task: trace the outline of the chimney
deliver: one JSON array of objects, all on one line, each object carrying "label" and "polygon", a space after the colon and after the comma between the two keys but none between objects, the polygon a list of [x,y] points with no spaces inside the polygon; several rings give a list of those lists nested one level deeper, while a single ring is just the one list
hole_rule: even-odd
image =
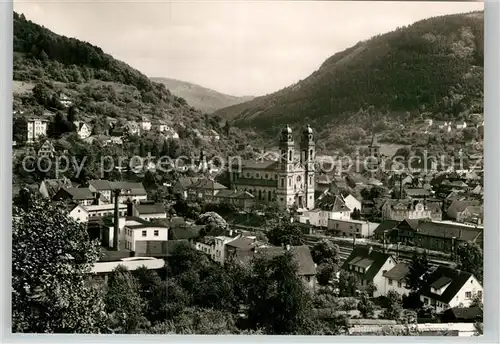
[{"label": "chimney", "polygon": [[233,234],[233,230],[231,228],[229,231],[229,235],[231,238]]},{"label": "chimney", "polygon": [[133,203],[129,200],[127,203],[127,216],[134,216],[134,210],[133,206],[134,207]]},{"label": "chimney", "polygon": [[98,205],[100,204],[101,193],[100,192],[96,192],[95,197],[95,204]]},{"label": "chimney", "polygon": [[113,248],[117,251],[119,251],[119,206],[118,199],[120,194],[120,190],[119,189],[115,189],[114,191],[113,189],[114,199],[114,222],[113,243]]},{"label": "chimney", "polygon": [[374,247],[370,246],[368,251],[368,255],[370,255],[372,253],[373,249],[373,248]]}]

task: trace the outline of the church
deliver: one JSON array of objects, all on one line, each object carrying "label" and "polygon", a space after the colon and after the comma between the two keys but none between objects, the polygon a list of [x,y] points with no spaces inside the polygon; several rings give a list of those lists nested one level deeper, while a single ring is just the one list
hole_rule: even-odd
[{"label": "church", "polygon": [[301,131],[299,147],[300,151],[300,157],[296,158],[294,134],[288,125],[281,130],[279,138],[279,161],[262,161],[248,160],[232,165],[229,172],[231,189],[247,191],[252,194],[258,202],[277,202],[283,209],[295,207],[299,210],[313,209],[315,202],[314,198],[315,180],[315,149],[314,134],[312,128],[308,125]]}]

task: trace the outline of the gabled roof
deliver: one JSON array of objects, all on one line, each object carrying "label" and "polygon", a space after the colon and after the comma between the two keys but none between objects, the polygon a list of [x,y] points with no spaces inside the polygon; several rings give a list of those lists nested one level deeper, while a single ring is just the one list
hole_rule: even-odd
[{"label": "gabled roof", "polygon": [[378,235],[382,235],[384,231],[389,231],[395,229],[400,222],[401,221],[393,220],[383,220],[379,225],[374,231],[374,234]]},{"label": "gabled roof", "polygon": [[325,194],[322,198],[318,199],[316,203],[318,208],[325,211],[338,212],[347,211],[351,211],[351,209],[347,206],[342,198],[337,195],[329,194]]},{"label": "gabled roof", "polygon": [[178,183],[183,187],[188,187],[196,183],[201,179],[203,179],[200,177],[182,177],[178,179]]},{"label": "gabled roof", "polygon": [[[427,277],[427,284],[422,288],[421,293],[423,295],[444,303],[448,304],[473,274],[443,266],[439,266]],[[443,287],[445,282],[450,285],[439,295],[431,292],[431,286],[439,286],[434,288],[438,289]]]},{"label": "gabled roof", "polygon": [[204,179],[200,179],[196,182],[187,187],[190,188],[195,189],[216,190],[220,190],[227,189],[225,186],[213,180],[202,178]]},{"label": "gabled roof", "polygon": [[241,190],[235,190],[223,189],[218,192],[215,196],[216,197],[231,199],[253,199],[254,197],[251,193]]},{"label": "gabled roof", "polygon": [[110,182],[112,189],[121,189],[125,191],[127,195],[147,195],[147,193],[142,183],[129,182],[125,182],[119,181],[121,182]]},{"label": "gabled roof", "polygon": [[111,184],[108,180],[91,180],[90,179],[89,184],[97,190],[100,191],[105,191],[110,190],[112,189]]},{"label": "gabled roof", "polygon": [[427,196],[431,195],[431,192],[429,190],[422,188],[409,188],[405,189],[405,191],[406,194],[411,197]]},{"label": "gabled roof", "polygon": [[[293,256],[296,260],[298,264],[298,276],[307,276],[316,275],[316,267],[311,254],[310,249],[306,244],[301,246],[291,246],[290,251]],[[285,249],[281,247],[260,247],[255,253],[255,257],[264,257],[270,259],[285,253]]]},{"label": "gabled roof", "polygon": [[390,270],[383,274],[383,276],[389,279],[396,281],[404,281],[409,272],[409,265],[405,263],[398,263]]},{"label": "gabled roof", "polygon": [[464,211],[467,207],[472,206],[476,206],[480,205],[480,202],[476,200],[456,200],[451,204],[447,210],[448,213],[452,212],[456,212],[459,213]]},{"label": "gabled roof", "polygon": [[438,290],[444,287],[452,282],[452,279],[448,277],[444,276],[440,277],[437,280],[430,284],[430,287]]},{"label": "gabled roof", "polygon": [[416,232],[420,235],[450,239],[454,237],[458,240],[463,241],[474,241],[481,237],[483,233],[483,228],[441,222],[416,220],[418,221]]},{"label": "gabled roof", "polygon": [[65,177],[61,179],[46,179],[42,182],[45,186],[47,190],[49,197],[53,197],[60,188],[64,187],[69,188],[73,187],[73,186],[70,180]]},{"label": "gabled roof", "polygon": [[135,207],[140,215],[165,213],[165,206],[161,203],[157,203],[155,204],[136,204]]},{"label": "gabled roof", "polygon": [[62,190],[71,196],[71,199],[76,200],[87,200],[94,199],[94,197],[88,188],[68,188],[64,187],[60,189]]},{"label": "gabled roof", "polygon": [[344,263],[341,269],[348,270],[350,265],[360,262],[366,259],[373,261],[367,272],[363,275],[363,279],[370,281],[379,271],[387,260],[387,259],[391,258],[393,259],[391,255],[378,251],[374,249],[371,250],[367,247],[358,247],[360,246],[354,248],[354,249]]},{"label": "gabled roof", "polygon": [[[277,169],[279,162],[275,161],[270,161],[246,160],[242,160],[241,163],[241,167],[248,169],[252,169],[267,170],[273,171]],[[240,162],[235,162],[234,161],[233,166],[238,166]]]},{"label": "gabled roof", "polygon": [[253,238],[247,237],[240,237],[226,244],[226,246],[229,246],[236,249],[241,250],[250,251],[260,244],[260,242]]},{"label": "gabled roof", "polygon": [[200,230],[206,226],[204,225],[192,225],[182,224],[184,225],[179,225],[171,226],[169,230],[168,236],[169,240],[180,240],[193,239],[197,237]]}]

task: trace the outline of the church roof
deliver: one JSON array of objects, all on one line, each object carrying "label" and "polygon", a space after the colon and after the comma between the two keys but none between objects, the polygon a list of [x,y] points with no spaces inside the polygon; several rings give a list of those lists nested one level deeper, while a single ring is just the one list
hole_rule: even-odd
[{"label": "church roof", "polygon": [[[248,160],[244,160],[242,161],[241,162],[241,167],[243,167],[249,169],[274,170],[277,170],[279,163],[276,161],[268,161]],[[238,166],[239,164],[238,162],[234,162],[233,166]]]}]

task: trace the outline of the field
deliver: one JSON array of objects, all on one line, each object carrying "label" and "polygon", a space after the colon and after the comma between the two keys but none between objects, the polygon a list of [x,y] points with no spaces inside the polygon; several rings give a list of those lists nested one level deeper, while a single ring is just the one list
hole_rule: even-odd
[{"label": "field", "polygon": [[13,83],[13,94],[16,95],[22,95],[30,93],[34,86],[34,84],[29,82],[19,81],[14,80]]}]

